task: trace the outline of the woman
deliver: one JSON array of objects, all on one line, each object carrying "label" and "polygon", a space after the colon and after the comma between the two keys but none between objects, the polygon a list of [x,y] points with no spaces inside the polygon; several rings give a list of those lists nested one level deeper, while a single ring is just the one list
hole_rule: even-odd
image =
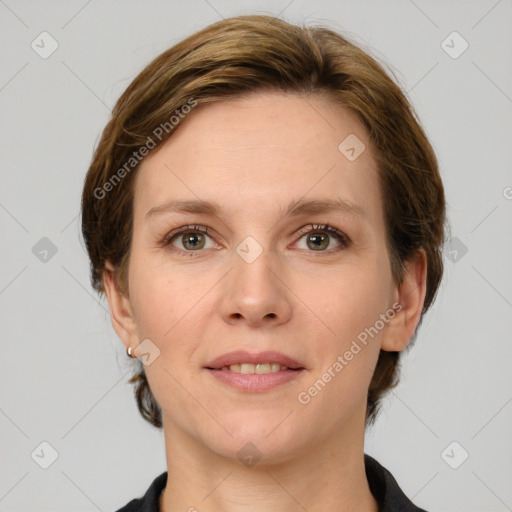
[{"label": "woman", "polygon": [[134,79],[117,103],[96,150],[86,178],[82,200],[82,228],[90,258],[93,287],[108,298],[113,326],[130,356],[139,358],[137,371],[132,380],[142,417],[164,431],[167,471],[156,478],[143,498],[133,500],[120,511],[340,510],[377,511],[418,511],[385,468],[364,453],[364,427],[374,421],[382,395],[396,384],[399,355],[414,339],[421,320],[433,301],[443,273],[440,249],[444,241],[445,200],[435,155],[404,94],[372,58],[337,33],[324,28],[298,27],[267,16],[240,16],[211,25],[161,54]]}]

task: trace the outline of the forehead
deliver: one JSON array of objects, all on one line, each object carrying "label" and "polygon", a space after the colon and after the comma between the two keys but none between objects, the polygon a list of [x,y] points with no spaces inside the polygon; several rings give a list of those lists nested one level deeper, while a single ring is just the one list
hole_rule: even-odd
[{"label": "forehead", "polygon": [[276,93],[253,93],[236,99],[198,106],[182,121],[168,140],[159,148],[144,159],[138,171],[135,196],[135,217],[145,216],[150,209],[172,200],[206,200],[222,204],[226,211],[234,213],[274,210],[276,216],[288,203],[305,198],[342,198],[348,202],[358,206],[370,216],[379,216],[381,206],[376,167],[367,133],[353,113],[326,97]]}]

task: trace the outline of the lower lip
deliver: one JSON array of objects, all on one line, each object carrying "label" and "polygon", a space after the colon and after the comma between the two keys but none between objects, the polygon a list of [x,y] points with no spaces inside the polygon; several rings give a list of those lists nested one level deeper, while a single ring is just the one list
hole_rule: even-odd
[{"label": "lower lip", "polygon": [[304,370],[281,370],[277,372],[273,372],[266,374],[245,374],[233,372],[229,370],[214,370],[208,369],[207,371],[215,378],[227,385],[235,389],[246,392],[262,392],[270,390],[298,378],[302,374]]}]

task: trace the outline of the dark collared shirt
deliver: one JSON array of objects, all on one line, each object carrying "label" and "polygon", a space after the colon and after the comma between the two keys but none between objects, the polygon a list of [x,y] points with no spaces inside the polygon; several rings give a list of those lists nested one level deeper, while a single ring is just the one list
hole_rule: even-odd
[{"label": "dark collared shirt", "polygon": [[[379,512],[427,512],[415,506],[406,496],[399,487],[395,479],[391,473],[370,456],[365,454],[365,467],[370,489],[379,506]],[[145,494],[142,498],[134,499],[116,512],[159,512],[159,501],[160,495],[165,487],[167,480],[167,472],[164,472],[154,480]]]}]

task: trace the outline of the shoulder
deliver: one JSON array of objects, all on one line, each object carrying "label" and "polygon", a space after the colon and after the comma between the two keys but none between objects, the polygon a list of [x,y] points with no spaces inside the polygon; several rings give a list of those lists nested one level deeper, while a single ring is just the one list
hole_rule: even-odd
[{"label": "shoulder", "polygon": [[397,482],[391,473],[377,461],[365,453],[365,467],[367,477],[371,491],[379,505],[379,512],[426,512],[425,510],[415,506],[400,488]]},{"label": "shoulder", "polygon": [[146,492],[142,497],[133,499],[124,506],[115,512],[159,512],[159,501],[160,495],[165,487],[167,480],[167,471],[155,478]]}]

